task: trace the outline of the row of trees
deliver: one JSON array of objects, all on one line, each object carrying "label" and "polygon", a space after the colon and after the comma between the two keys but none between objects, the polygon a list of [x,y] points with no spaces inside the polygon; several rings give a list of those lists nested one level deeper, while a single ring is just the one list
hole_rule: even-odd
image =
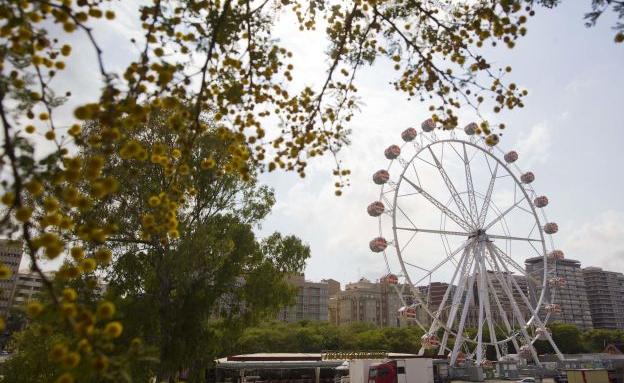
[{"label": "row of trees", "polygon": [[[346,351],[369,350],[384,350],[392,352],[417,353],[420,346],[420,339],[423,333],[418,327],[381,328],[369,323],[358,323],[342,326],[337,326],[324,322],[311,322],[304,321],[297,323],[270,322],[254,327],[248,328],[230,349],[230,353],[279,352],[321,352],[325,350],[342,350]],[[624,330],[613,330],[597,329],[582,331],[573,325],[554,322],[549,325],[554,341],[563,353],[602,352],[608,344],[624,345]],[[536,346],[539,353],[553,352],[546,341],[537,341]],[[488,358],[495,359],[493,350],[488,350]],[[476,333],[476,329],[468,329],[467,333]]]}]

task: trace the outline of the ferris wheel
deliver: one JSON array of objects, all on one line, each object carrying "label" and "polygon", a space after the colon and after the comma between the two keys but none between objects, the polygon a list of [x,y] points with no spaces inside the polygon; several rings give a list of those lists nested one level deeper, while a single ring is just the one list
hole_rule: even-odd
[{"label": "ferris wheel", "polygon": [[[512,353],[541,366],[534,344],[539,340],[547,341],[559,358],[563,357],[546,326],[549,318],[561,314],[561,308],[556,302],[557,290],[565,285],[565,280],[555,275],[547,263],[564,258],[563,252],[556,249],[551,236],[559,230],[557,224],[548,220],[544,211],[549,202],[546,196],[538,195],[531,186],[536,176],[531,172],[524,172],[516,165],[519,155],[514,150],[505,153],[478,134],[479,126],[472,122],[462,130],[437,130],[433,119],[422,122],[421,133],[410,127],[401,134],[402,145],[389,145],[383,153],[390,162],[387,168],[376,171],[373,176],[374,183],[381,186],[380,198],[367,206],[368,215],[379,218],[379,236],[369,242],[372,252],[383,253],[388,270],[383,280],[395,288],[403,305],[397,314],[406,321],[420,327],[424,333],[419,354],[433,348],[438,355],[448,355],[452,366],[469,362],[481,366],[491,364],[487,357],[488,351],[500,361]],[[531,263],[530,270],[523,265]]]}]

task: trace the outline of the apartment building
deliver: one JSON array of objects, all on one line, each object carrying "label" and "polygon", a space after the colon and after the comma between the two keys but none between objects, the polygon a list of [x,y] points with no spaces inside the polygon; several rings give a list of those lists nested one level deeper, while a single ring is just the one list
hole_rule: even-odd
[{"label": "apartment building", "polygon": [[[547,284],[547,288],[546,295],[551,302],[560,305],[561,313],[552,315],[551,320],[575,325],[579,328],[585,330],[593,328],[593,324],[592,319],[584,276],[580,266],[580,262],[572,259],[548,259],[547,264],[548,264],[547,277],[549,280],[554,277],[564,278],[565,285],[560,287],[552,288]],[[534,257],[526,260],[525,263],[526,270],[533,280],[538,281],[540,286],[544,276],[544,259],[541,257]],[[535,290],[539,293],[540,287]]]},{"label": "apartment building", "polygon": [[347,324],[357,322],[369,322],[381,327],[395,327],[399,326],[398,312],[402,304],[394,285],[383,279],[377,282],[372,282],[365,278],[361,278],[358,282],[350,283],[345,286],[345,290],[339,292],[330,298],[330,322],[337,325]]},{"label": "apartment building", "polygon": [[582,270],[586,288],[586,292],[594,328],[609,329],[624,329],[624,274],[616,272],[606,271],[597,267],[587,267]]},{"label": "apartment building", "polygon": [[283,309],[277,314],[277,319],[288,322],[295,322],[303,320],[322,321],[327,321],[329,317],[328,310],[330,284],[334,289],[336,285],[328,281],[314,282],[305,280],[305,275],[293,275],[288,277],[288,282],[298,288],[298,292],[295,305]]},{"label": "apartment building", "polygon": [[12,300],[14,287],[18,277],[18,272],[23,254],[23,245],[21,241],[16,241],[5,239],[0,239],[0,261],[12,271],[12,276],[8,279],[0,280],[0,315],[4,316],[8,313]]}]

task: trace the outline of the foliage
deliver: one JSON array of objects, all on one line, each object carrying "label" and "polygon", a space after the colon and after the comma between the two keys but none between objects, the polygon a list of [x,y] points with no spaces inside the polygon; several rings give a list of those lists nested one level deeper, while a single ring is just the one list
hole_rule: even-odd
[{"label": "foliage", "polygon": [[41,336],[42,327],[31,326],[26,330],[15,335],[15,342],[19,344],[29,344],[28,348],[22,352],[15,353],[10,359],[3,364],[2,371],[5,380],[17,383],[40,382],[53,381],[54,378],[59,375],[60,369],[58,365],[48,362],[48,354],[52,345],[64,339],[57,334],[50,336]]},{"label": "foliage", "polygon": [[371,324],[361,323],[355,323],[343,326],[332,325],[327,322],[311,322],[303,321],[297,323],[269,322],[245,330],[241,337],[237,341],[229,353],[282,352],[319,352],[331,350],[350,351],[375,350],[383,350],[395,352],[417,353],[420,346],[420,338],[423,333],[418,327],[387,328],[380,328]]},{"label": "foliage", "polygon": [[598,329],[593,329],[583,332],[582,337],[583,343],[586,349],[591,352],[601,352],[605,349],[607,345],[612,344],[622,351],[624,351],[624,330]]},{"label": "foliage", "polygon": [[[109,300],[83,292],[97,287],[97,278],[125,261],[139,269],[149,266],[150,258],[135,251],[141,242],[165,258],[173,257],[179,246],[196,231],[202,235],[217,224],[209,218],[210,228],[187,220],[204,182],[251,182],[254,171],[283,169],[304,175],[309,160],[328,152],[335,154],[348,140],[348,123],[357,107],[355,79],[358,69],[382,59],[392,61],[397,72],[393,88],[423,101],[431,99],[432,118],[441,129],[457,127],[456,110],[464,105],[478,110],[484,102],[496,112],[523,106],[525,91],[506,79],[511,67],[495,68],[481,52],[484,44],[512,46],[526,31],[525,23],[534,10],[531,2],[500,0],[459,3],[450,1],[406,2],[296,0],[254,1],[158,0],[140,5],[138,13],[143,39],[124,42],[139,49],[125,70],[113,72],[108,60],[118,52],[104,52],[97,38],[96,28],[114,28],[116,13],[110,0],[8,0],[0,2],[0,118],[3,134],[1,203],[6,207],[0,220],[0,234],[22,241],[32,269],[43,278],[47,299],[31,302],[26,309],[34,325],[44,324],[65,337],[60,347],[82,356],[77,365],[67,364],[57,381],[126,380],[132,343],[125,343],[123,321],[129,318]],[[329,39],[327,76],[317,89],[309,85],[300,89],[290,85],[293,76],[292,55],[272,33],[276,18],[293,12],[302,31],[324,25]],[[81,100],[72,118],[58,108],[73,94],[55,80],[61,71],[68,71],[74,78],[99,76],[101,90],[96,100]],[[86,41],[95,57],[94,67],[70,60],[75,42]],[[69,255],[53,282],[41,271],[41,261]],[[491,146],[497,143],[496,123],[482,120],[480,130]],[[148,184],[137,182],[132,172],[145,169],[159,174]],[[336,161],[337,195],[350,174]],[[129,280],[140,276],[135,269],[116,269]],[[204,152],[199,148],[212,139],[220,150]],[[227,253],[231,243],[220,240],[214,248]],[[10,277],[8,267],[0,264],[0,277]],[[150,130],[157,119],[167,132]],[[241,226],[237,235],[250,237]],[[128,241],[126,253],[120,250],[124,241]],[[99,122],[93,129],[89,121]]]},{"label": "foliage", "polygon": [[[124,324],[123,334],[118,341],[122,346],[143,350],[145,354],[155,355],[158,359],[146,358],[132,366],[128,377],[142,382],[157,374],[160,380],[167,380],[182,369],[198,375],[220,349],[215,340],[218,332],[231,334],[275,312],[292,301],[293,291],[284,279],[287,274],[301,272],[309,255],[309,248],[297,238],[276,233],[261,241],[256,239],[253,229],[269,212],[274,202],[272,190],[256,184],[254,169],[250,169],[248,180],[229,174],[217,175],[218,165],[197,175],[195,181],[196,191],[185,197],[185,206],[176,217],[168,216],[167,226],[174,219],[181,232],[175,241],[166,242],[150,240],[149,232],[139,230],[152,208],[168,203],[166,196],[154,194],[165,182],[159,165],[151,163],[138,167],[126,167],[121,155],[111,153],[106,172],[119,181],[119,192],[112,196],[106,207],[83,214],[80,218],[82,222],[106,221],[114,224],[117,230],[107,240],[110,253],[105,278],[108,284],[107,298]],[[155,146],[166,152],[176,150],[166,123],[170,114],[165,109],[153,114],[144,125],[127,138],[141,145]],[[226,146],[217,136],[215,129],[210,128],[209,132],[199,139],[195,151],[188,156],[190,166],[199,168],[207,156],[221,161],[226,155]],[[92,121],[83,127],[83,134],[92,135],[102,129],[100,122]],[[80,283],[76,283],[75,289],[81,296]]]},{"label": "foliage", "polygon": [[[377,327],[371,324],[356,322],[349,325],[339,326],[332,325],[327,322],[304,322],[295,323],[269,322],[246,329],[238,341],[228,354],[263,352],[318,352],[329,350],[355,351],[360,350],[383,350],[394,352],[417,353],[420,347],[420,338],[423,334],[419,327],[383,328]],[[582,331],[571,324],[553,323],[549,325],[554,341],[562,352],[568,354],[583,352],[602,352],[607,344],[624,345],[624,332],[620,330],[597,329]],[[545,341],[537,341],[535,346],[539,354],[552,353],[549,343]],[[496,360],[495,350],[491,347],[486,350],[488,360]],[[466,336],[476,335],[476,329],[467,329]],[[503,331],[497,334],[497,339],[504,339]],[[485,327],[483,339],[490,339]],[[513,347],[510,343],[508,353],[514,353]],[[452,346],[452,337],[449,344]]]}]

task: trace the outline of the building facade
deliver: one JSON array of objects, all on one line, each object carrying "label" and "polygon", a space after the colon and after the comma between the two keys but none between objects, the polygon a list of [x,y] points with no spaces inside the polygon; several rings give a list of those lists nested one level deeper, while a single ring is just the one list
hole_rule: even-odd
[{"label": "building facade", "polygon": [[[547,273],[549,279],[556,277],[563,278],[566,284],[553,290],[547,285],[546,297],[554,303],[560,305],[561,313],[552,315],[551,320],[575,325],[580,329],[585,330],[593,328],[593,324],[592,319],[583,272],[579,261],[570,259],[547,259],[548,268]],[[534,257],[526,260],[525,263],[526,270],[531,279],[537,281],[536,285],[541,286],[544,276],[544,261],[542,257]],[[535,291],[539,293],[540,289],[538,286]]]},{"label": "building facade", "polygon": [[10,279],[0,280],[0,315],[5,316],[8,312],[11,305],[14,289],[18,276],[18,272],[23,253],[23,244],[19,241],[15,241],[4,239],[0,239],[0,261],[10,269],[12,273]]},{"label": "building facade", "polygon": [[[36,272],[21,272],[17,274],[16,281],[14,285],[12,296],[12,306],[22,306],[37,296],[43,289],[43,280]],[[53,278],[53,274],[49,273],[50,278]]]},{"label": "building facade", "polygon": [[583,275],[587,292],[588,301],[594,328],[609,329],[624,329],[624,274],[616,272],[605,271],[597,267],[588,267],[581,270]]},{"label": "building facade", "polygon": [[[531,317],[531,310],[525,302],[525,297],[530,303],[534,307],[536,303],[535,294],[529,290],[527,280],[525,276],[505,272],[498,275],[498,279],[492,270],[487,270],[487,277],[490,282],[488,283],[494,291],[490,296],[490,307],[493,319],[496,324],[503,327],[505,318],[513,327],[519,324],[517,318],[518,314],[512,304],[513,300],[522,318],[527,319]],[[479,316],[476,308],[475,316]],[[509,299],[511,294],[513,299]],[[479,288],[475,285],[475,289]],[[479,305],[477,300],[476,305]]]},{"label": "building facade", "polygon": [[326,321],[329,319],[328,312],[330,283],[326,281],[318,282],[307,281],[303,275],[294,275],[288,277],[288,282],[298,288],[298,291],[295,305],[283,309],[277,314],[277,319],[288,322],[295,322],[303,320],[320,321]]},{"label": "building facade", "polygon": [[365,322],[372,323],[381,327],[395,327],[399,326],[398,311],[402,305],[394,286],[385,281],[375,282],[362,278],[358,282],[346,284],[344,291],[340,291],[330,298],[329,316],[331,324],[340,325],[358,322]]},{"label": "building facade", "polygon": [[[455,285],[451,285],[448,297],[447,296],[444,307],[440,307],[444,296],[450,284],[442,282],[433,282],[428,285],[421,286],[417,286],[421,298],[431,313],[435,315],[435,314],[440,308],[441,310],[439,319],[444,322],[447,321],[450,309],[452,305],[453,298],[457,287]],[[419,305],[417,309],[417,319],[424,325],[431,325],[432,319],[428,313]]]}]

